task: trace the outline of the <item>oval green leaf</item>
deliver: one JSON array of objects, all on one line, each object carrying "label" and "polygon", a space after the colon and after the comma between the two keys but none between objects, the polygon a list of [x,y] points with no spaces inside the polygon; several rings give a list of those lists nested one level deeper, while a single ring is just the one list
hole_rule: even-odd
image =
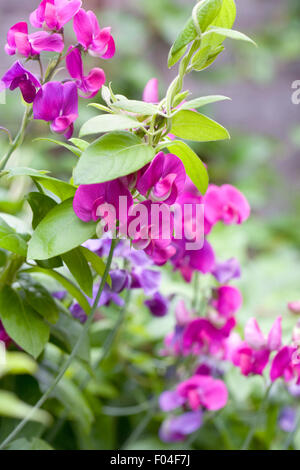
[{"label": "oval green leaf", "polygon": [[102,114],[104,115],[97,116],[87,121],[82,127],[79,135],[80,137],[88,135],[110,132],[113,131],[130,129],[142,127],[144,124],[131,117],[126,115],[119,114],[115,115],[109,114]]},{"label": "oval green leaf", "polygon": [[180,138],[195,141],[204,142],[222,140],[231,138],[228,131],[222,126],[213,120],[203,115],[193,111],[186,111],[184,110],[179,112],[173,117],[172,124],[171,133]]}]

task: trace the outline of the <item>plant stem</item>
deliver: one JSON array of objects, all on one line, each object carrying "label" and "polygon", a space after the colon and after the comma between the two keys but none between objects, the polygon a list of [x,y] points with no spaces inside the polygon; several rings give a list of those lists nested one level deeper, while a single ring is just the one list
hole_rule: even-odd
[{"label": "plant stem", "polygon": [[26,129],[30,121],[30,119],[32,115],[32,106],[26,106],[26,107],[20,128],[15,138],[12,143],[11,143],[7,152],[0,162],[0,171],[3,171],[11,156],[14,152],[23,142],[25,134]]},{"label": "plant stem", "polygon": [[8,445],[11,440],[15,438],[28,422],[38,408],[39,408],[43,405],[61,380],[71,364],[85,336],[86,335],[93,320],[99,301],[107,280],[112,261],[114,249],[116,245],[116,240],[112,240],[111,246],[104,273],[94,302],[90,313],[82,331],[76,343],[72,352],[60,371],[46,391],[31,410],[28,414],[0,445],[0,450],[4,449]]},{"label": "plant stem", "polygon": [[[256,430],[256,422],[254,422],[254,423],[251,427],[241,448],[241,450],[247,450],[251,443]],[[273,383],[271,383],[267,388],[265,394],[263,398],[260,406],[257,412],[258,417],[265,409]]]}]

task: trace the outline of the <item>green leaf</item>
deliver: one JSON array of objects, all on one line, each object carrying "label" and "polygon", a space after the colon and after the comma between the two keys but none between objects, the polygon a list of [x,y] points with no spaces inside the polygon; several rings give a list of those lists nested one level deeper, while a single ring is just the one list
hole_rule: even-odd
[{"label": "green leaf", "polygon": [[1,375],[10,374],[16,375],[19,374],[29,374],[33,375],[36,371],[38,367],[37,364],[29,355],[22,352],[10,351],[6,351],[6,358],[4,366],[1,365]]},{"label": "green leaf", "polygon": [[54,257],[67,252],[80,245],[88,239],[95,235],[96,225],[94,222],[84,223],[77,217],[73,209],[73,199],[68,199],[52,209],[40,223],[33,234],[28,246],[28,258],[33,259],[42,260]]},{"label": "green leaf", "polygon": [[240,40],[252,43],[253,45],[257,46],[257,45],[253,40],[243,33],[240,32],[235,30],[220,27],[214,26],[213,26],[204,34],[207,36],[211,34],[215,34],[219,35],[223,37],[230,38],[236,40]]},{"label": "green leaf", "polygon": [[174,53],[170,51],[168,58],[168,67],[170,68],[176,64],[184,55],[186,52],[188,48],[188,46],[185,46],[178,51],[179,52]]},{"label": "green leaf", "polygon": [[81,151],[77,148],[64,142],[55,140],[56,139],[48,138],[36,138],[38,139],[34,139],[33,142],[40,141],[45,141],[53,143],[53,144],[61,146],[65,148],[70,151],[78,157],[80,157],[81,153]]},{"label": "green leaf", "polygon": [[49,338],[49,327],[42,319],[27,303],[22,301],[20,295],[9,286],[4,286],[0,293],[0,317],[7,333],[16,343],[20,347],[35,358],[37,358],[44,348]]},{"label": "green leaf", "polygon": [[72,138],[68,140],[72,143],[82,151],[83,151],[88,147],[89,143],[89,142],[86,141],[78,138]]},{"label": "green leaf", "polygon": [[129,116],[120,114],[116,115],[108,114],[102,114],[104,115],[97,116],[87,121],[82,127],[80,131],[80,137],[93,134],[104,133],[113,131],[130,129],[142,127],[143,123],[140,122],[133,118]]},{"label": "green leaf", "polygon": [[213,51],[211,46],[206,46],[202,48],[193,56],[192,63],[192,65],[194,70],[199,71],[203,70],[207,68],[214,62],[221,52],[222,52],[226,49],[222,46],[219,46],[215,49]]},{"label": "green leaf", "polygon": [[154,149],[149,145],[145,143],[138,137],[128,132],[115,132],[101,137],[89,146],[83,154],[74,170],[74,178],[75,184],[88,184],[106,182],[127,175],[136,171],[143,167],[153,159],[155,155]]},{"label": "green leaf", "polygon": [[[197,13],[197,17],[201,31],[205,32],[208,27],[215,19],[220,11],[222,4],[222,0],[204,0],[199,6]],[[172,47],[170,51],[169,55],[168,66],[175,64],[173,59],[176,54],[197,37],[197,33],[193,19],[194,18],[190,18],[177,38]]]},{"label": "green leaf", "polygon": [[[219,13],[215,19],[211,24],[211,26],[221,27],[224,28],[231,29],[235,21],[236,15],[236,8],[234,0],[223,0],[221,9],[220,9]],[[203,36],[201,46],[202,47],[209,45],[212,49],[213,52],[224,40],[225,36],[221,37],[221,36],[217,34],[213,34],[207,37]]]},{"label": "green leaf", "polygon": [[117,102],[113,103],[113,107],[116,108],[121,109],[126,111],[143,115],[148,116],[154,115],[158,113],[158,107],[153,104],[144,102],[143,101],[131,100],[124,99],[122,100],[118,100]]},{"label": "green leaf", "polygon": [[[12,418],[16,418],[21,419],[27,417],[32,408],[31,406],[27,404],[22,401],[14,394],[8,391],[0,390],[0,415],[5,416]],[[30,415],[30,420],[38,422],[48,426],[51,423],[52,419],[48,412],[44,411],[45,410],[36,409],[33,414]]]},{"label": "green leaf", "polygon": [[34,310],[51,323],[56,323],[59,314],[57,306],[52,296],[45,287],[33,279],[29,277],[20,275],[19,281],[23,289],[24,294],[27,302]]},{"label": "green leaf", "polygon": [[[81,246],[79,249],[86,259],[91,264],[93,268],[97,273],[99,275],[102,277],[104,276],[106,266],[102,259],[95,253],[86,248]],[[107,279],[107,283],[111,286],[111,279],[110,274]]]},{"label": "green leaf", "polygon": [[[64,350],[69,353],[71,353],[81,334],[84,326],[71,316],[68,310],[64,310],[60,307],[59,317],[58,321],[55,325],[51,325],[51,333],[57,341],[59,346]],[[80,345],[76,355],[78,358],[88,363],[90,359],[90,350],[89,335],[85,335]]]},{"label": "green leaf", "polygon": [[12,168],[6,171],[3,171],[0,175],[7,175],[11,177],[24,176],[28,176],[35,180],[48,190],[59,197],[62,201],[71,197],[73,197],[76,191],[76,187],[66,182],[53,178],[49,176],[44,172],[35,170],[30,168],[20,167],[15,167],[17,168]]},{"label": "green leaf", "polygon": [[0,217],[0,248],[10,251],[26,258],[27,250],[27,244],[24,238],[13,229]]},{"label": "green leaf", "polygon": [[26,270],[25,272],[29,274],[34,273],[39,273],[44,274],[51,277],[61,284],[69,293],[72,297],[76,299],[79,304],[88,315],[91,308],[86,298],[80,290],[76,285],[61,274],[53,270],[41,268],[42,267],[35,267]]},{"label": "green leaf", "polygon": [[200,159],[196,154],[186,143],[179,141],[173,141],[166,145],[170,152],[178,156],[181,160],[184,165],[187,174],[195,185],[198,188],[202,195],[204,195],[206,191],[208,186],[209,180],[208,174],[206,168]]},{"label": "green leaf", "polygon": [[30,192],[26,197],[27,200],[32,210],[33,213],[32,226],[34,230],[40,222],[52,208],[53,208],[58,204],[53,199],[46,195],[38,192]]},{"label": "green leaf", "polygon": [[230,100],[230,98],[225,96],[219,95],[213,95],[209,96],[206,96],[197,98],[186,102],[181,105],[179,111],[187,109],[191,111],[194,107],[196,109],[207,105],[213,103],[226,100]]},{"label": "green leaf", "polygon": [[179,112],[173,117],[172,124],[171,133],[180,138],[190,140],[202,142],[214,141],[226,139],[230,138],[228,131],[222,126],[213,120],[203,115],[196,112],[183,110]]},{"label": "green leaf", "polygon": [[88,297],[92,298],[93,294],[93,280],[90,268],[86,259],[79,247],[72,250],[62,255],[63,260],[83,291]]},{"label": "green leaf", "polygon": [[34,437],[30,440],[23,438],[18,439],[11,442],[6,449],[11,451],[14,450],[26,451],[27,450],[33,451],[40,450],[53,450],[53,448],[45,441],[39,438]]}]

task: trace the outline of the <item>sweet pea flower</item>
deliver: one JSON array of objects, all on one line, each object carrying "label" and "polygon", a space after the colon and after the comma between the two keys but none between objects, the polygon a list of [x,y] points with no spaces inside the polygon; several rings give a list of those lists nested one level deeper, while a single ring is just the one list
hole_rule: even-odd
[{"label": "sweet pea flower", "polygon": [[162,441],[166,443],[181,442],[185,440],[186,436],[196,431],[201,427],[202,423],[202,414],[199,410],[194,412],[187,412],[179,416],[172,416],[167,418],[162,424],[159,431],[159,436]]},{"label": "sweet pea flower", "polygon": [[212,306],[216,309],[221,316],[226,317],[230,317],[236,313],[240,308],[242,304],[242,296],[240,292],[237,288],[230,286],[222,286],[215,289],[214,299],[211,302]]},{"label": "sweet pea flower", "polygon": [[19,22],[10,28],[7,35],[7,43],[5,46],[5,50],[8,55],[14,55],[18,53],[23,56],[28,57],[33,57],[39,54],[43,51],[49,51],[61,53],[64,48],[64,44],[61,34],[54,34],[44,31],[28,34],[28,26],[26,22]]},{"label": "sweet pea flower", "polygon": [[172,154],[164,154],[163,152],[159,152],[150,164],[146,166],[142,172],[142,174],[138,179],[136,187],[141,194],[154,202],[160,201],[171,205],[175,203],[178,197],[183,190],[185,182],[186,176],[184,165],[178,157]]},{"label": "sweet pea flower", "polygon": [[187,309],[183,300],[180,300],[177,305],[175,311],[176,324],[180,326],[185,326],[189,324],[192,319],[192,317],[190,313]]},{"label": "sweet pea flower", "polygon": [[123,214],[124,218],[128,215],[119,213],[119,197],[125,197],[126,199],[128,208],[133,204],[133,200],[131,194],[118,178],[110,182],[87,185],[80,185],[75,194],[73,202],[73,208],[78,218],[85,222],[88,222],[92,220],[96,221],[100,219],[100,215],[96,214],[98,209],[101,205],[109,204],[113,206],[115,210],[115,214],[118,220]]},{"label": "sweet pea flower", "polygon": [[22,66],[22,64],[17,60],[12,66],[5,74],[2,78],[0,82],[0,92],[4,90],[1,89],[7,88],[11,90],[14,90],[19,87],[24,99],[26,103],[32,103],[34,100],[37,92],[36,89],[41,88],[41,84],[36,76]]},{"label": "sweet pea flower", "polygon": [[143,96],[143,101],[149,103],[155,104],[159,102],[159,93],[158,89],[159,83],[157,78],[151,78],[147,83],[144,89]]},{"label": "sweet pea flower", "polygon": [[168,312],[169,303],[168,299],[158,292],[156,292],[152,298],[153,299],[149,299],[144,302],[145,304],[153,315],[157,317],[161,317],[165,316]]},{"label": "sweet pea flower", "polygon": [[288,307],[289,311],[295,314],[300,314],[300,301],[293,301],[295,302],[290,302],[288,303]]},{"label": "sweet pea flower", "polygon": [[103,70],[99,68],[93,68],[86,77],[84,74],[83,64],[80,51],[72,46],[71,46],[67,52],[66,63],[67,68],[69,73],[72,78],[76,80],[76,84],[78,88],[82,93],[79,95],[84,98],[91,98],[95,96],[99,91],[104,84],[106,79],[105,74]]},{"label": "sweet pea flower", "polygon": [[174,255],[171,259],[173,265],[175,270],[180,270],[181,274],[186,282],[191,282],[194,271],[198,271],[204,274],[209,273],[214,268],[215,262],[215,257],[214,252],[212,247],[207,240],[205,240],[202,248],[198,250],[187,250],[186,245],[188,241],[184,238],[181,240],[173,240],[172,243],[176,251]]},{"label": "sweet pea flower", "polygon": [[113,57],[115,53],[115,45],[113,37],[111,35],[111,27],[103,28],[101,31],[96,15],[91,11],[86,11],[80,8],[74,18],[74,30],[78,41],[92,56],[99,57],[103,59],[109,59]]},{"label": "sweet pea flower", "polygon": [[236,224],[240,224],[248,218],[250,214],[250,207],[246,199],[241,192],[234,187],[228,184],[219,187],[214,185],[210,185],[204,197],[205,211],[205,215],[209,222],[213,225],[220,221],[227,225]]},{"label": "sweet pea flower", "polygon": [[62,134],[68,139],[73,135],[74,123],[78,116],[78,99],[77,88],[74,83],[68,82],[63,84],[59,82],[49,82],[42,86],[42,87],[37,94],[33,104],[33,113],[34,119],[38,119],[50,122],[52,131]]},{"label": "sweet pea flower", "polygon": [[223,262],[217,261],[213,270],[211,273],[216,279],[219,283],[223,284],[227,283],[231,280],[236,278],[240,278],[241,274],[240,264],[236,258],[231,258]]},{"label": "sweet pea flower", "polygon": [[30,17],[30,21],[33,27],[40,28],[44,27],[46,29],[58,31],[67,23],[71,20],[78,11],[82,4],[81,0],[42,0],[38,8],[31,13]]},{"label": "sweet pea flower", "polygon": [[295,378],[298,386],[300,383],[300,362],[299,358],[298,349],[296,346],[283,346],[278,352],[274,358],[271,365],[270,376],[272,383],[276,380],[281,377],[287,382],[289,382]]}]

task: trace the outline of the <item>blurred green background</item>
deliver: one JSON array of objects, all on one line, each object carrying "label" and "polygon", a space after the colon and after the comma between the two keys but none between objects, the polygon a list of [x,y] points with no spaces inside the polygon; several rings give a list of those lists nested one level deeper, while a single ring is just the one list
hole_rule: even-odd
[{"label": "blurred green background", "polygon": [[[186,86],[194,95],[221,94],[229,96],[233,100],[207,107],[206,113],[220,122],[231,132],[231,141],[196,145],[195,149],[208,166],[211,182],[218,184],[230,183],[236,185],[249,199],[252,209],[251,219],[242,226],[223,227],[218,225],[210,238],[219,258],[238,257],[242,266],[242,279],[236,284],[242,289],[244,304],[239,316],[241,325],[251,316],[256,316],[265,331],[276,315],[282,315],[285,339],[289,340],[295,319],[287,313],[286,302],[300,299],[300,201],[298,196],[300,187],[300,106],[292,104],[292,82],[300,79],[300,0],[237,0],[238,15],[235,28],[251,36],[260,47],[255,48],[248,44],[225,40],[226,52],[206,71],[188,76]],[[176,72],[167,68],[167,55],[171,44],[195,2],[190,0],[83,0],[84,8],[97,10],[101,26],[111,25],[117,48],[115,59],[105,62],[88,58],[86,65],[102,66],[115,92],[124,94],[131,98],[140,99],[146,82],[153,77],[159,77],[162,97]],[[23,148],[14,156],[15,164],[51,170],[55,176],[68,180],[76,157],[66,151],[45,142],[31,142],[35,137],[48,136],[46,123],[39,122],[32,124]],[[34,0],[11,0],[0,4],[0,28],[1,46],[0,77],[12,61],[3,51],[7,29],[17,21],[25,20],[38,3]],[[0,211],[17,215],[23,204],[23,197],[30,183],[26,180],[17,179],[12,185],[3,185],[0,189]],[[15,133],[22,114],[18,93],[7,93],[7,104],[0,106],[0,124]],[[83,121],[95,114],[95,110],[87,107],[87,101],[81,99],[81,112],[77,130]],[[5,150],[6,136],[0,134],[1,155]],[[164,287],[165,292],[175,290],[173,283]],[[186,288],[177,276],[178,288]],[[161,327],[161,335],[166,331]]]}]

